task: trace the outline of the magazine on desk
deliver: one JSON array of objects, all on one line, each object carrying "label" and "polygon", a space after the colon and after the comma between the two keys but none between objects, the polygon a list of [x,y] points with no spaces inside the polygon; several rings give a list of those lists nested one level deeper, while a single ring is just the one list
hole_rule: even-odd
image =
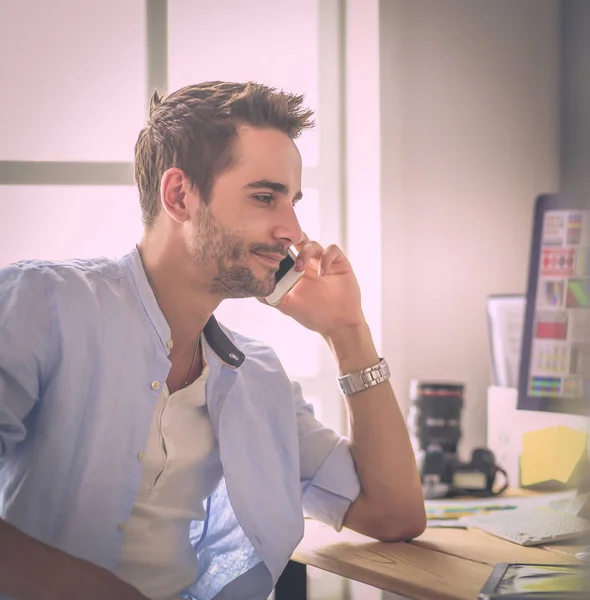
[{"label": "magazine on desk", "polygon": [[493,571],[478,595],[478,600],[532,600],[536,598],[546,600],[587,600],[590,588],[589,574],[587,569],[578,564],[568,565],[505,563],[500,563],[495,566]]}]

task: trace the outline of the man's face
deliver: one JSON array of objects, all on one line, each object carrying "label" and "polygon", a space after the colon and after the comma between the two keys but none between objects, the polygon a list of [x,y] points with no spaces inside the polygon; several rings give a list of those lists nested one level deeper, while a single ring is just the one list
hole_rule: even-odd
[{"label": "man's face", "polygon": [[274,276],[289,246],[301,241],[302,233],[293,207],[301,195],[301,159],[296,146],[288,136],[274,129],[262,129],[244,126],[239,129],[239,134],[234,147],[234,164],[216,179],[208,206],[200,203],[194,218],[194,234],[191,243],[191,254],[194,261],[212,273],[211,291],[225,298],[262,297],[269,295],[275,288]]}]

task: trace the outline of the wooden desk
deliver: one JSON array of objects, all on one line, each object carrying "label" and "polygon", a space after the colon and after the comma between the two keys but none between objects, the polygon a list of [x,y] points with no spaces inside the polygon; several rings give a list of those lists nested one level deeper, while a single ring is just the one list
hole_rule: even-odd
[{"label": "wooden desk", "polygon": [[[423,535],[408,543],[382,543],[347,529],[337,533],[329,527],[312,520],[306,520],[305,534],[303,540],[294,552],[291,570],[294,566],[300,578],[303,571],[295,563],[316,567],[381,589],[399,594],[413,600],[475,600],[479,591],[497,563],[502,562],[542,562],[564,564],[577,562],[573,555],[578,547],[570,545],[556,546],[549,548],[523,547],[475,530],[437,528],[427,529]],[[296,596],[291,590],[295,589],[292,584],[277,585],[276,600],[289,598],[303,600],[306,596],[301,594],[301,583]]]}]

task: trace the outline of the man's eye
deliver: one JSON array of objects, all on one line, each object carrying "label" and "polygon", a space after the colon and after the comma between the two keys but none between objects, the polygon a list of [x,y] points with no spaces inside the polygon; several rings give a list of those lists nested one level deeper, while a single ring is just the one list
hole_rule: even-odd
[{"label": "man's eye", "polygon": [[254,196],[256,199],[265,204],[270,204],[273,200],[274,199],[272,195],[262,194],[263,195],[258,195]]}]

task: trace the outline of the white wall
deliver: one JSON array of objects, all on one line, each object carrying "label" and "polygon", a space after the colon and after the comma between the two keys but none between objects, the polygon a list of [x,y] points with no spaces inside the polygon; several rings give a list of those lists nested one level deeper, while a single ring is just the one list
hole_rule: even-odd
[{"label": "white wall", "polygon": [[380,9],[381,165],[383,350],[392,365],[400,402],[407,407],[407,391],[410,378],[457,380],[467,383],[466,407],[463,413],[463,454],[475,444],[485,444],[485,398],[490,379],[484,297],[491,293],[524,292],[526,282],[533,202],[536,194],[558,190],[559,144],[559,6],[557,0],[381,0]]}]

